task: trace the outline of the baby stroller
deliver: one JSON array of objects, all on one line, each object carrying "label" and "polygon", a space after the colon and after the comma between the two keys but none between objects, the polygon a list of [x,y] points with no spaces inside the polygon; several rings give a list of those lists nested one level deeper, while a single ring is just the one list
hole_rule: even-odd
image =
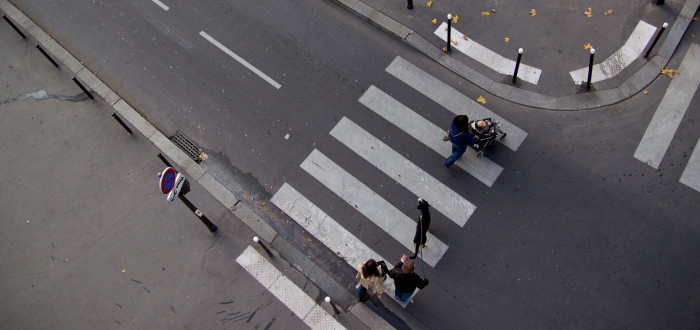
[{"label": "baby stroller", "polygon": [[[501,125],[497,120],[493,120],[490,118],[486,118],[481,120],[473,121],[469,122],[469,133],[473,136],[479,137],[479,141],[475,144],[470,146],[478,152],[478,157],[481,157],[485,151],[491,148],[495,142],[497,137],[500,140],[506,139],[507,133],[501,131]],[[478,123],[483,121],[484,124]]]}]

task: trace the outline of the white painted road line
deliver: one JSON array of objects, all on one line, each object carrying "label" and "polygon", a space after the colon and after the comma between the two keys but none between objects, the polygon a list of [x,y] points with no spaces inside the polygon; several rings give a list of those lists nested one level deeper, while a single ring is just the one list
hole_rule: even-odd
[{"label": "white painted road line", "polygon": [[700,139],[699,139],[689,160],[683,172],[679,181],[680,182],[700,192],[700,151],[697,150],[700,148]]},{"label": "white painted road line", "polygon": [[284,183],[270,201],[292,218],[308,232],[330,249],[354,268],[360,263],[372,258],[376,260],[384,260],[381,256],[358,239],[324,212],[307,199],[287,183]]},{"label": "white painted road line", "polygon": [[692,43],[683,59],[678,71],[679,72],[671,82],[668,88],[635,152],[634,156],[657,170],[691,102],[700,81],[700,46]]},{"label": "white painted road line", "polygon": [[[435,125],[376,87],[371,85],[368,90],[360,97],[359,102],[375,112],[436,152],[445,158],[452,154],[451,143],[442,141],[441,138],[446,131]],[[471,148],[467,148],[467,152],[457,160],[456,165],[464,170],[486,185],[491,187],[503,170],[502,167],[485,157],[478,157],[477,152]],[[401,120],[394,120],[397,118],[401,118]]]},{"label": "white painted road line", "polygon": [[238,257],[236,261],[250,274],[307,325],[312,329],[346,329],[302,290],[278,270],[266,259],[253,248],[249,245]]},{"label": "white painted road line", "polygon": [[[594,65],[591,79],[591,83],[593,83],[612,78],[618,74],[638,58],[642,53],[648,43],[653,36],[657,28],[643,21],[640,21],[624,45],[604,61]],[[588,76],[588,66],[580,69],[569,72],[575,84],[582,84],[587,82]]]},{"label": "white painted road line", "polygon": [[[303,169],[361,213],[411,252],[414,252],[413,240],[417,223],[358,180],[315,148],[301,165]],[[449,247],[429,232],[426,246],[422,255],[424,261],[434,268]]]},{"label": "white painted road line", "polygon": [[256,74],[277,89],[281,89],[281,85],[258,69],[236,54],[203,31],[202,30],[199,34],[218,48],[237,61]]},{"label": "white painted road line", "polygon": [[477,207],[465,199],[448,187],[398,153],[344,116],[331,131],[330,134],[342,143],[397,182],[419,197],[427,199],[435,210],[439,211],[461,227],[463,227]]},{"label": "white painted road line", "polygon": [[[386,71],[424,95],[442,106],[457,115],[461,115],[466,114],[473,120],[485,118],[492,118],[499,121],[502,125],[503,131],[508,134],[506,139],[500,142],[512,150],[516,151],[527,135],[527,133],[496,114],[467,97],[448,85],[404,59],[400,57],[396,57],[386,69]],[[449,129],[450,123],[445,123],[445,130]]]},{"label": "white painted road line", "polygon": [[[355,270],[359,263],[364,262],[371,258],[377,260],[384,260],[389,268],[393,268],[392,264],[362,242],[287,183],[284,183],[271,199],[272,202],[318,240],[344,260]],[[394,298],[394,291],[395,287],[393,279],[387,277],[383,284],[384,291],[405,309],[409,301],[401,302]],[[417,288],[412,297],[415,297],[419,290]]]},{"label": "white painted road line", "polygon": [[[477,61],[501,74],[513,76],[516,62],[500,55],[483,46],[472,39],[464,40],[464,34],[453,28],[451,28],[451,41],[456,41],[457,44],[452,43],[451,48],[454,48]],[[521,63],[518,72],[518,78],[522,80],[537,85],[542,70]],[[434,33],[444,41],[447,42],[447,23],[443,22]]]},{"label": "white painted road line", "polygon": [[158,0],[152,0],[155,4],[162,8],[164,11],[168,11],[169,9],[169,7],[162,2]]}]

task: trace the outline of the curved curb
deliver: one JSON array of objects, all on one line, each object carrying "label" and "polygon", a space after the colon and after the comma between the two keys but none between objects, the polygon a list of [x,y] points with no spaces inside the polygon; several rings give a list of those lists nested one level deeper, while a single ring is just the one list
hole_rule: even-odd
[{"label": "curved curb", "polygon": [[530,107],[548,110],[575,111],[593,109],[618,103],[640,92],[657,78],[670,59],[687,29],[695,12],[700,4],[700,0],[687,0],[655,56],[616,88],[587,92],[579,94],[561,97],[553,97],[520,89],[515,86],[494,81],[447,54],[409,28],[390,17],[359,0],[330,0],[408,44],[428,57],[486,91],[494,95],[515,103]]}]

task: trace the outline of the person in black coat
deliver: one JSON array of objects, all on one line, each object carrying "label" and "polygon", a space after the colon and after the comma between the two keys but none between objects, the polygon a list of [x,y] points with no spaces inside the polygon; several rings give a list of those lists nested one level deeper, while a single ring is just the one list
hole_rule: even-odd
[{"label": "person in black coat", "polygon": [[416,288],[421,289],[425,288],[429,283],[428,279],[422,279],[419,275],[414,272],[415,264],[412,260],[407,260],[405,254],[393,269],[389,271],[389,276],[394,280],[395,286],[395,297],[403,302],[407,301],[412,295]]},{"label": "person in black coat", "polygon": [[431,216],[430,218],[429,203],[425,200],[419,198],[418,201],[419,203],[417,209],[421,210],[421,214],[419,217],[418,222],[416,228],[416,232],[413,241],[415,246],[415,250],[414,255],[409,258],[411,259],[415,259],[421,246],[425,249],[427,238],[427,234],[430,224]]}]

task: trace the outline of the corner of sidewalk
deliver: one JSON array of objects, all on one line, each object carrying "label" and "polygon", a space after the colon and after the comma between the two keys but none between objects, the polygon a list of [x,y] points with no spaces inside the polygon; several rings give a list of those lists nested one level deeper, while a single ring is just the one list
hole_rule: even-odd
[{"label": "corner of sidewalk", "polygon": [[617,87],[603,90],[597,90],[579,94],[562,97],[553,97],[520,89],[513,85],[494,81],[451,56],[440,49],[408,27],[369,5],[361,0],[331,0],[338,5],[406,43],[451,71],[490,93],[504,99],[521,105],[548,110],[565,110],[572,111],[593,109],[618,103],[640,92],[657,78],[660,72],[667,64],[679,44],[700,4],[700,0],[687,0],[655,56]]},{"label": "corner of sidewalk", "polygon": [[[162,133],[137,111],[107,86],[78,60],[7,0],[0,0],[0,9],[4,14],[48,53],[72,73],[84,85],[102,98],[114,111],[152,143],[162,154],[200,185],[235,216],[257,234],[259,238],[268,244],[283,258],[305,275],[310,281],[334,300],[336,305],[343,306],[345,312],[335,316],[341,324],[350,325],[355,328],[361,324],[370,329],[419,328],[426,327],[411,315],[403,311],[403,315],[397,319],[394,314],[381,316],[364,304],[356,301],[353,295],[315,264],[264,220],[261,215],[243,203],[231,192]],[[389,318],[392,322],[388,322],[385,318]]]}]

